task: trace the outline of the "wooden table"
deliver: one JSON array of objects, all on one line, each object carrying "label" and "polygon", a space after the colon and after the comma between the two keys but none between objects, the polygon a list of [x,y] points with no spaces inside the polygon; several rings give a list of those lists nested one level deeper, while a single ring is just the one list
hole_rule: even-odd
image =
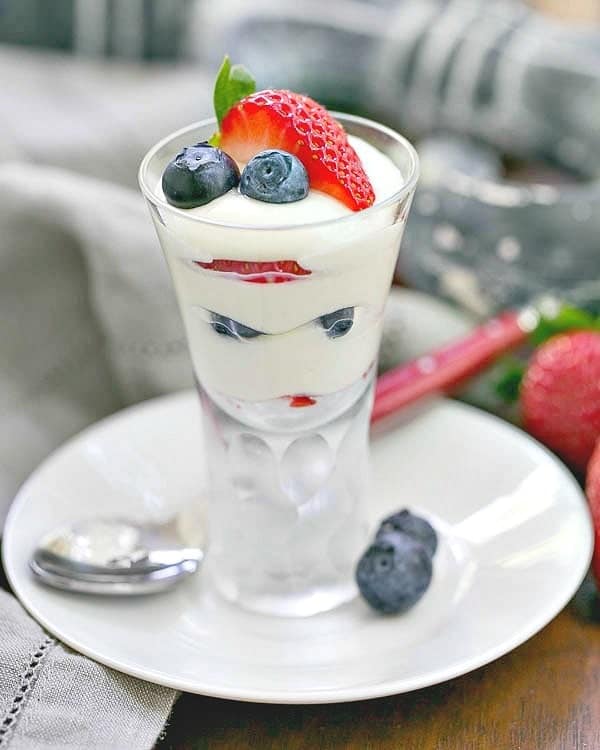
[{"label": "wooden table", "polygon": [[600,750],[600,603],[589,580],[567,608],[539,634],[508,655],[467,675],[439,685],[407,694],[376,700],[355,703],[314,706],[282,706],[242,703],[184,695],[177,703],[166,738],[156,750],[360,750]]}]

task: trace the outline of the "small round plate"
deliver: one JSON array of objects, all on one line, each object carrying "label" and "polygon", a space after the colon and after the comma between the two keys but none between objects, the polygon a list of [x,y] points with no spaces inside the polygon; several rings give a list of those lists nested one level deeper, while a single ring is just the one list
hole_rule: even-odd
[{"label": "small round plate", "polygon": [[217,598],[205,585],[201,572],[165,594],[125,600],[70,594],[45,588],[32,579],[27,562],[39,537],[56,525],[96,515],[137,515],[153,521],[195,501],[199,505],[204,483],[200,410],[195,394],[187,393],[152,401],[124,411],[86,430],[47,459],[25,484],[12,507],[4,534],[4,563],[11,584],[22,603],[45,628],[73,648],[102,663],[135,676],[181,690],[232,699],[280,703],[324,703],[372,698],[421,688],[466,673],[510,651],[537,632],[563,608],[578,587],[588,567],[592,548],[591,526],[584,498],[572,476],[551,454],[519,430],[487,414],[455,402],[439,400],[403,418],[402,423],[374,436],[372,447],[373,476],[372,503],[374,520],[405,505],[429,517],[442,536],[431,587],[418,605],[403,616],[377,616],[359,598],[333,612],[302,619],[268,617],[245,612]]}]

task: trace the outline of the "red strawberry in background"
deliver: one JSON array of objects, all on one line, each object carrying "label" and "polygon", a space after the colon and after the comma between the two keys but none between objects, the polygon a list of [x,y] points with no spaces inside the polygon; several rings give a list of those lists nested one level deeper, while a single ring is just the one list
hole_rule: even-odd
[{"label": "red strawberry in background", "polygon": [[561,456],[570,465],[583,473],[586,467],[600,433],[600,333],[593,331],[575,331],[553,337],[539,347],[532,356],[521,385],[521,404],[524,427],[535,437]]},{"label": "red strawberry in background", "polygon": [[592,516],[595,533],[595,542],[594,555],[592,563],[592,568],[597,584],[600,585],[600,438],[591,457],[588,467],[586,482],[586,493]]}]

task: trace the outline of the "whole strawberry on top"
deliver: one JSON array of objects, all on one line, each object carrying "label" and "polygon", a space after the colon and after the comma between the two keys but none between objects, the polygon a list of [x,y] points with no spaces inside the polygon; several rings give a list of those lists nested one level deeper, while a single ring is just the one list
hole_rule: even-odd
[{"label": "whole strawberry on top", "polygon": [[167,166],[163,175],[162,188],[167,201],[179,208],[193,208],[204,205],[234,189],[250,198],[269,203],[288,203],[303,200],[311,189],[327,194],[339,201],[354,212],[370,207],[375,201],[374,189],[344,129],[325,108],[307,96],[289,91],[268,89],[256,92],[254,79],[242,65],[232,65],[226,56],[217,76],[214,94],[215,111],[219,128],[208,143],[199,143],[185,147]]},{"label": "whole strawberry on top", "polygon": [[255,154],[266,149],[281,149],[298,157],[307,170],[311,186],[336,198],[355,211],[371,206],[375,198],[372,186],[353,147],[349,144],[346,132],[327,110],[309,97],[286,90],[264,90],[243,98],[228,111],[221,122],[219,145],[238,162],[246,162]]}]

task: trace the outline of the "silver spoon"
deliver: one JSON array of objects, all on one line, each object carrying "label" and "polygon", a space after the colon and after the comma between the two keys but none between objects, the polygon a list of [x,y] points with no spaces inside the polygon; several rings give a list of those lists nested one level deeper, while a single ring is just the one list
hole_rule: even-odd
[{"label": "silver spoon", "polygon": [[173,521],[166,524],[144,524],[126,519],[106,518],[83,521],[51,531],[41,539],[30,561],[30,568],[38,580],[53,587],[74,592],[113,595],[125,595],[154,593],[162,591],[195,572],[202,561],[203,553],[199,547],[186,546]]}]

